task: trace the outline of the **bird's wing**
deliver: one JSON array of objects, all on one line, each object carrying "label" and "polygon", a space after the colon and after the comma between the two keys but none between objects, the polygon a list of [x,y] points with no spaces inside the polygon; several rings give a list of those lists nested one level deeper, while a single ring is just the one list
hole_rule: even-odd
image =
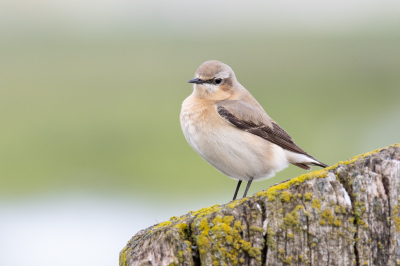
[{"label": "bird's wing", "polygon": [[290,135],[274,121],[262,110],[262,111],[240,100],[226,100],[218,103],[217,108],[218,114],[236,127],[242,130],[258,136],[275,144],[287,150],[297,153],[303,154],[313,159],[317,160],[296,145]]}]

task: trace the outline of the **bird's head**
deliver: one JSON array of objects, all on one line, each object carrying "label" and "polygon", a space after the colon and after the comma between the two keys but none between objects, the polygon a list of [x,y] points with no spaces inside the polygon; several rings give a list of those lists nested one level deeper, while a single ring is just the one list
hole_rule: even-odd
[{"label": "bird's head", "polygon": [[188,81],[189,83],[193,83],[195,92],[197,97],[213,100],[223,100],[227,99],[234,93],[234,89],[237,82],[235,75],[232,69],[227,65],[223,63],[218,61],[213,60],[204,62],[195,72],[195,78]]}]

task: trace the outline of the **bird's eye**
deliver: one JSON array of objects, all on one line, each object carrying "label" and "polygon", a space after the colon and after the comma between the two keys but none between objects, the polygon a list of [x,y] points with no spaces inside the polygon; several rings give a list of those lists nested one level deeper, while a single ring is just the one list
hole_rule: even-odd
[{"label": "bird's eye", "polygon": [[217,84],[221,84],[222,80],[221,78],[217,78],[219,79],[215,79],[215,83]]}]

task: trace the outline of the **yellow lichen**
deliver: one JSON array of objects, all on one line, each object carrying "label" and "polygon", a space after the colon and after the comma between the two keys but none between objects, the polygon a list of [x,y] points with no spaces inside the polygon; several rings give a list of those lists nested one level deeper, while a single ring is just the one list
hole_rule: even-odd
[{"label": "yellow lichen", "polygon": [[272,187],[265,191],[261,191],[257,193],[256,192],[256,197],[267,197],[269,201],[273,201],[275,200],[277,195],[279,195],[278,191],[282,191],[283,190],[288,189],[293,185],[298,185],[305,182],[306,181],[311,180],[315,178],[325,178],[328,172],[324,169],[323,170],[315,171],[310,173],[304,174],[298,177],[292,179],[288,181],[277,185]]},{"label": "yellow lichen", "polygon": [[334,226],[339,227],[341,226],[341,223],[337,218],[333,223]]},{"label": "yellow lichen", "polygon": [[208,214],[216,212],[220,210],[220,205],[218,204],[212,206],[207,208],[203,208],[199,210],[192,213],[190,215],[197,216],[196,219],[201,218]]},{"label": "yellow lichen", "polygon": [[122,251],[120,256],[119,265],[120,266],[125,266],[127,265],[127,261],[126,254],[128,252],[129,248],[126,246]]},{"label": "yellow lichen", "polygon": [[241,198],[243,199],[239,199],[231,202],[226,205],[225,206],[231,209],[233,209],[237,206],[242,204],[242,203],[246,201],[246,198]]},{"label": "yellow lichen", "polygon": [[281,257],[280,256],[280,260],[284,263],[291,265],[292,259],[293,259],[293,255],[290,256],[285,258]]},{"label": "yellow lichen", "polygon": [[155,225],[154,229],[157,229],[161,227],[167,226],[172,224],[172,222],[170,221],[166,221],[161,223],[159,223],[156,227]]},{"label": "yellow lichen", "polygon": [[312,202],[312,208],[317,208],[319,211],[321,206],[319,199],[314,199]]},{"label": "yellow lichen", "polygon": [[305,201],[311,201],[313,195],[311,194],[313,193],[306,193],[305,196]]},{"label": "yellow lichen", "polygon": [[373,154],[378,153],[382,150],[387,149],[394,147],[400,147],[400,144],[395,144],[384,148],[377,149],[373,151],[367,153],[361,154],[350,159],[346,161],[341,161],[330,167],[326,168],[326,170],[334,169],[338,167],[340,165],[344,165],[353,164],[357,161],[368,156]]},{"label": "yellow lichen", "polygon": [[[197,244],[199,248],[200,256],[204,256],[206,252],[212,254],[213,265],[223,265],[227,264],[236,265],[238,264],[240,252],[246,252],[250,257],[254,257],[259,261],[261,261],[261,252],[260,248],[252,247],[250,242],[244,241],[241,237],[241,233],[244,228],[239,221],[235,221],[232,227],[234,216],[216,216],[210,224],[205,216],[201,221],[199,228],[201,233],[197,238]],[[252,227],[253,231],[258,231],[262,228]]]},{"label": "yellow lichen", "polygon": [[179,229],[179,232],[183,238],[185,238],[189,237],[188,235],[190,234],[189,229],[189,225],[185,223],[179,223],[173,226]]},{"label": "yellow lichen", "polygon": [[273,250],[275,249],[275,243],[274,239],[275,233],[271,230],[273,229],[269,227],[267,230],[267,234],[266,245]]},{"label": "yellow lichen", "polygon": [[291,193],[287,192],[288,191],[283,191],[281,194],[280,198],[281,202],[284,202],[282,203],[286,202],[286,203],[290,201],[292,196]]},{"label": "yellow lichen", "polygon": [[390,148],[395,146],[400,147],[400,144],[396,144],[385,148],[380,149],[367,153],[356,156],[347,161],[342,162],[342,161],[334,165],[321,170],[308,173],[292,179],[286,182],[277,185],[272,187],[265,191],[261,191],[256,193],[256,197],[267,197],[270,202],[274,201],[277,195],[279,195],[278,191],[282,191],[283,190],[288,189],[293,185],[297,185],[309,180],[316,178],[324,178],[328,175],[328,170],[332,170],[336,168],[341,164],[343,165],[351,164],[362,158],[378,152],[384,149]]},{"label": "yellow lichen", "polygon": [[400,203],[398,204],[394,207],[393,214],[393,219],[395,224],[396,232],[400,232]]},{"label": "yellow lichen", "polygon": [[184,251],[179,251],[177,255],[177,257],[179,261],[180,262],[181,262],[182,264],[183,260]]},{"label": "yellow lichen", "polygon": [[252,226],[251,225],[250,230],[255,231],[261,233],[263,233],[263,229],[260,227]]},{"label": "yellow lichen", "polygon": [[284,218],[284,226],[281,226],[285,228],[287,227],[292,228],[298,231],[299,229],[300,231],[300,226],[301,224],[299,220],[299,216],[298,212],[299,210],[303,210],[305,213],[304,208],[302,205],[298,205],[292,212],[287,214]]},{"label": "yellow lichen", "polygon": [[332,225],[334,220],[334,215],[333,217],[332,213],[330,209],[325,209],[321,214],[321,218],[325,220],[330,225]]}]

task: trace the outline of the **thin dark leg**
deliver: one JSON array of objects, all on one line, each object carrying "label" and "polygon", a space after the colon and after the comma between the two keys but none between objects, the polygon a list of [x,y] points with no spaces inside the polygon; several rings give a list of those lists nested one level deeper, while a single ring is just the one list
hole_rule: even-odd
[{"label": "thin dark leg", "polygon": [[252,178],[250,181],[248,181],[245,191],[243,197],[244,199],[247,195],[247,193],[253,180]]},{"label": "thin dark leg", "polygon": [[234,201],[236,199],[238,192],[242,182],[242,180],[239,180],[237,185],[233,199]]}]

